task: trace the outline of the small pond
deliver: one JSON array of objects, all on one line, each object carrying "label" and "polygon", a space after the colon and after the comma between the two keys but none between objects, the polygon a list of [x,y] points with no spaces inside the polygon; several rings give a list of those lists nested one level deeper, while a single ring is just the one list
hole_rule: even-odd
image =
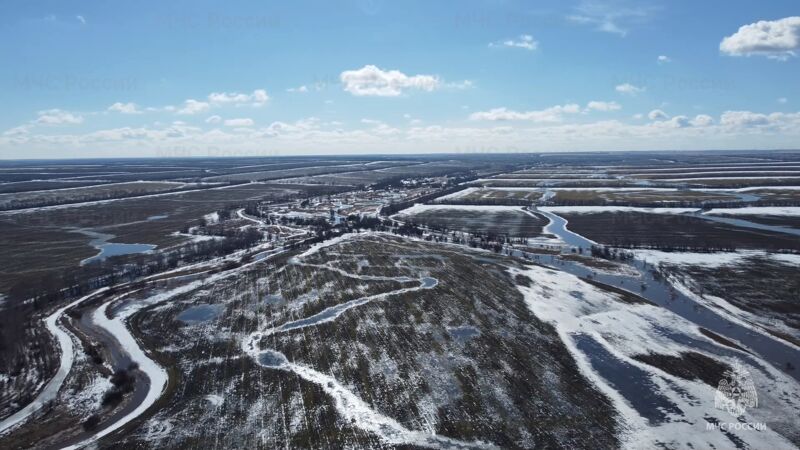
[{"label": "small pond", "polygon": [[281,353],[275,351],[269,350],[264,350],[259,354],[258,359],[258,363],[263,366],[268,367],[278,368],[287,365],[288,361],[285,356]]},{"label": "small pond", "polygon": [[176,318],[181,321],[188,324],[194,324],[208,321],[217,317],[223,312],[223,305],[209,304],[198,304],[190,307],[181,312]]},{"label": "small pond", "polygon": [[92,238],[88,244],[100,251],[94,256],[82,260],[80,264],[83,265],[103,260],[107,258],[115,256],[148,252],[156,248],[157,245],[133,243],[135,244],[121,243],[113,243],[107,242],[116,236],[112,234],[101,233],[89,230],[82,229],[74,231]]}]

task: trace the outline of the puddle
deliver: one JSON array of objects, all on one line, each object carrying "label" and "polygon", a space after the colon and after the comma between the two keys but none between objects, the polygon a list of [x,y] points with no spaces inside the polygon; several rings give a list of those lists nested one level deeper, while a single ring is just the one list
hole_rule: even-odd
[{"label": "puddle", "polygon": [[422,288],[429,289],[434,287],[438,284],[438,280],[436,278],[430,277],[423,277],[421,281],[422,281]]},{"label": "puddle", "polygon": [[194,324],[208,321],[217,317],[222,313],[223,307],[222,305],[207,304],[202,304],[198,305],[192,306],[179,313],[176,319],[188,324]]},{"label": "puddle", "polygon": [[448,332],[458,341],[462,342],[466,342],[480,335],[480,331],[474,327],[470,326],[461,326],[457,327],[448,327]]},{"label": "puddle", "polygon": [[269,350],[265,350],[258,354],[257,360],[259,364],[265,367],[279,368],[288,365],[288,361],[285,356],[281,353],[275,351]]},{"label": "puddle", "polygon": [[740,201],[745,202],[755,202],[760,200],[760,196],[755,194],[740,192],[732,192],[732,194],[737,196]]},{"label": "puddle", "polygon": [[147,221],[152,221],[157,220],[164,219],[168,217],[168,215],[153,215],[146,218]]},{"label": "puddle", "polygon": [[283,297],[279,294],[269,294],[264,297],[264,301],[266,304],[273,305],[279,305],[284,303],[285,302]]}]

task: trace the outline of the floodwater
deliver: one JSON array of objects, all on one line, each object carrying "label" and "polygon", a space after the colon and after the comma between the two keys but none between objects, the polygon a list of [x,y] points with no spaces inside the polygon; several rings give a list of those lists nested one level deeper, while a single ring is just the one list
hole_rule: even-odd
[{"label": "floodwater", "polygon": [[192,324],[204,322],[211,320],[219,316],[223,310],[223,305],[207,304],[200,304],[198,305],[192,306],[181,312],[176,318],[181,321],[188,324]]},{"label": "floodwater", "polygon": [[[576,262],[556,259],[553,255],[539,255],[539,262],[580,277],[590,277],[599,282],[627,290],[659,305],[693,323],[717,334],[739,342],[779,369],[783,369],[789,363],[795,367],[800,367],[800,350],[793,347],[777,339],[758,332],[732,321],[676,290],[667,282],[654,274],[654,268],[643,261],[634,260],[627,263],[639,272],[638,277],[597,272]],[[556,235],[572,247],[590,248],[593,242],[567,229],[567,221],[554,213],[536,211],[552,219],[545,231]],[[785,373],[800,381],[800,371],[795,370]],[[515,249],[512,255],[519,256],[530,254]]]},{"label": "floodwater", "polygon": [[774,225],[769,225],[757,223],[737,218],[719,216],[699,213],[692,213],[691,216],[720,223],[732,225],[745,228],[749,228],[780,233],[791,234],[796,236],[800,236],[800,230],[792,228]]},{"label": "floodwater", "polygon": [[110,243],[108,241],[116,236],[112,234],[101,233],[89,230],[82,229],[74,231],[93,238],[88,244],[99,250],[99,253],[92,257],[82,260],[80,264],[83,265],[103,260],[109,257],[115,256],[148,252],[156,248],[156,245],[144,244]]},{"label": "floodwater", "polygon": [[648,372],[617,358],[590,336],[585,334],[575,334],[573,338],[578,349],[582,351],[588,357],[593,368],[621,394],[641,416],[646,418],[652,425],[663,423],[667,418],[667,413],[676,414],[684,413],[668,399],[659,394],[660,389],[652,380]]}]

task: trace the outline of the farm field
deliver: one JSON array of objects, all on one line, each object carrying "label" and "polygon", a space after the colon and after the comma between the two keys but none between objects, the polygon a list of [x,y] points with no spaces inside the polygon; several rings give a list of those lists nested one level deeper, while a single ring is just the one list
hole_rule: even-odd
[{"label": "farm field", "polygon": [[497,207],[487,206],[475,207],[452,205],[429,205],[431,206],[416,207],[402,212],[397,218],[404,221],[442,230],[454,230],[475,233],[484,233],[492,235],[506,235],[510,237],[534,237],[539,235],[547,222],[543,217],[523,211],[520,207]]},{"label": "farm field", "polygon": [[57,205],[138,196],[203,187],[202,185],[195,185],[186,183],[170,182],[131,182],[129,183],[114,183],[83,187],[65,188],[54,190],[34,191],[15,193],[0,194],[0,210],[6,210]]},{"label": "farm field", "polygon": [[691,203],[736,201],[739,197],[733,193],[679,190],[653,190],[629,188],[629,189],[617,191],[613,190],[576,190],[560,189],[555,191],[551,202],[557,204],[601,204],[610,203],[635,204],[672,203]]},{"label": "farm field", "polygon": [[690,249],[702,251],[706,249],[755,249],[800,251],[800,239],[794,236],[762,230],[749,229],[715,222],[689,215],[655,214],[639,212],[597,212],[588,213],[567,213],[561,214],[568,222],[571,230],[601,244],[619,247],[626,247]]},{"label": "farm field", "polygon": [[444,202],[448,201],[452,202],[467,203],[475,202],[476,203],[509,200],[528,201],[532,202],[541,199],[544,192],[544,189],[506,188],[467,188],[467,189],[445,196],[438,198],[437,202]]},{"label": "farm field", "polygon": [[662,262],[658,265],[659,271],[684,289],[691,292],[705,303],[769,333],[778,336],[795,344],[800,344],[800,313],[797,280],[800,280],[800,258],[796,255],[774,255],[744,252],[736,259],[722,258],[717,262],[710,261],[702,264],[693,263],[689,257],[685,263],[680,263],[679,259]]}]

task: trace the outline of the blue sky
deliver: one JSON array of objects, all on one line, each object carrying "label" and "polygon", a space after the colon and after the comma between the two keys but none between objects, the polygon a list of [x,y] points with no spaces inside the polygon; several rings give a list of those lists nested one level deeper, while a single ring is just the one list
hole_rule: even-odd
[{"label": "blue sky", "polygon": [[232,2],[182,1],[159,2],[81,1],[4,1],[0,18],[0,77],[3,81],[0,122],[0,158],[53,157],[246,155],[684,149],[797,148],[800,136],[800,58],[800,15],[795,1],[623,1],[619,0],[531,1],[494,0],[447,2],[356,0],[337,2]]}]

